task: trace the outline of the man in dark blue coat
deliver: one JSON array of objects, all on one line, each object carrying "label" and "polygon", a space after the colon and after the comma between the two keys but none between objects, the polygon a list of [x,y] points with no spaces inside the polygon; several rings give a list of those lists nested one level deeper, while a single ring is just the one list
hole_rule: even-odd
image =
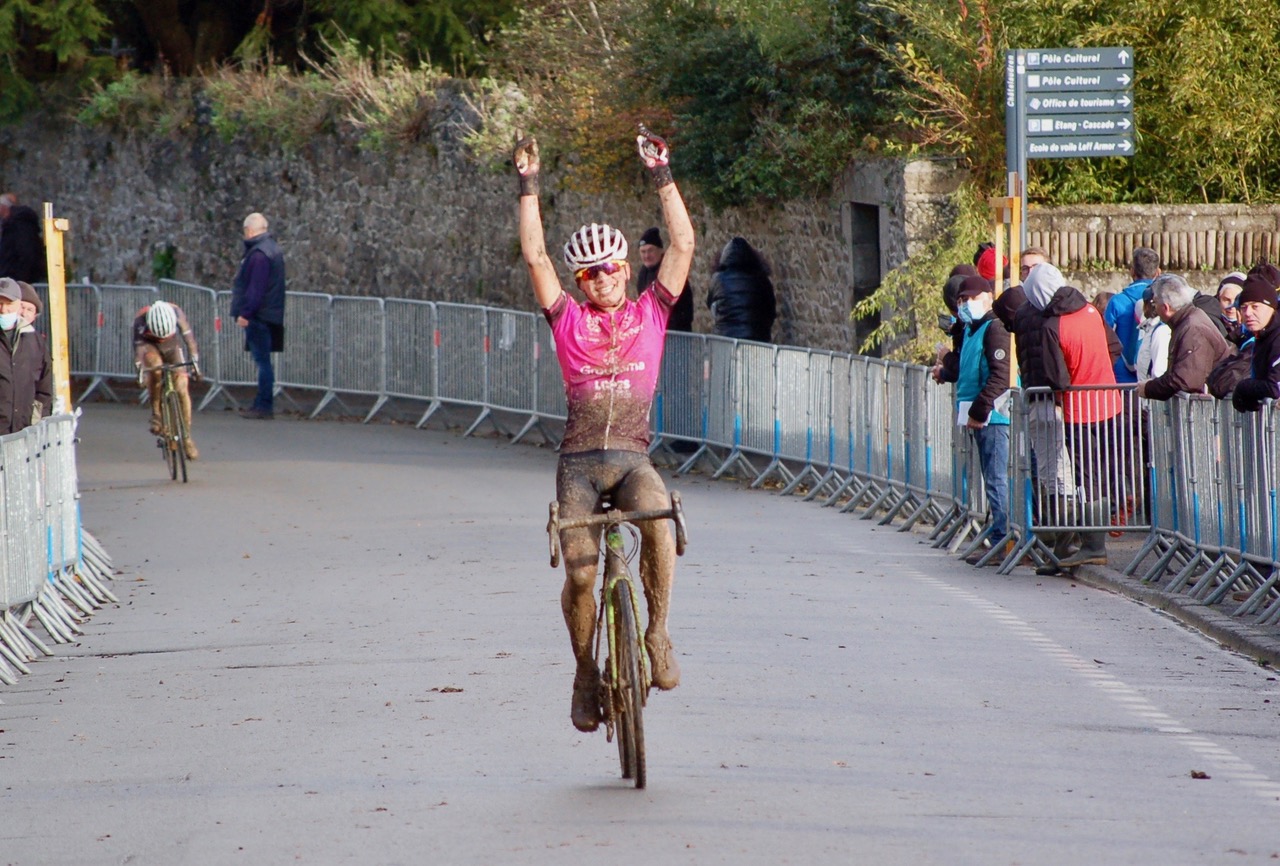
[{"label": "man in dark blue coat", "polygon": [[246,217],[243,226],[245,251],[235,278],[230,314],[245,333],[245,347],[258,367],[258,390],[251,408],[240,411],[243,417],[253,419],[273,419],[274,374],[271,355],[284,349],[284,317],[286,294],[284,253],[268,230],[268,222],[262,214],[255,212]]}]

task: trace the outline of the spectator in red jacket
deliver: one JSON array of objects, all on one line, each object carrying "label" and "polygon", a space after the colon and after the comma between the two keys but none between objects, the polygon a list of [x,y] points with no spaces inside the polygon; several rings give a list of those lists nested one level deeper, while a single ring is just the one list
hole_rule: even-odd
[{"label": "spectator in red jacket", "polygon": [[1068,451],[1071,455],[1079,501],[1065,504],[1063,511],[1076,516],[1076,525],[1082,527],[1081,550],[1060,560],[1061,566],[1070,567],[1087,564],[1106,564],[1105,529],[1110,517],[1110,497],[1117,486],[1120,423],[1124,402],[1117,390],[1113,366],[1121,351],[1120,342],[1097,311],[1078,290],[1068,285],[1057,267],[1047,263],[1035,266],[1022,286],[1031,305],[1040,310],[1045,321],[1041,334],[1042,362],[1046,384],[1059,393]]}]

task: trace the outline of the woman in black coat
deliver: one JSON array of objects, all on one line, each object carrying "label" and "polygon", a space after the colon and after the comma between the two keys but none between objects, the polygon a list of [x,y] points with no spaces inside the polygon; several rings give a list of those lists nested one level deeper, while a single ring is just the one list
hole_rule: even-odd
[{"label": "woman in black coat", "polygon": [[770,279],[771,270],[765,258],[742,237],[734,237],[725,246],[717,257],[707,302],[714,316],[714,333],[721,336],[769,343],[773,323],[776,317],[776,302],[773,285]]}]

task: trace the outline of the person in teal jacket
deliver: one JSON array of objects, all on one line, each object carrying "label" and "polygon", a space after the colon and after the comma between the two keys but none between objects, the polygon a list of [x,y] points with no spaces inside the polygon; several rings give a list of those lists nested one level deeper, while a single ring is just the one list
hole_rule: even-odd
[{"label": "person in teal jacket", "polygon": [[[966,278],[958,293],[960,319],[966,323],[966,331],[960,352],[956,383],[957,418],[963,420],[978,449],[990,518],[989,538],[993,546],[1003,543],[1008,535],[1008,506],[1009,418],[1007,405],[1010,382],[1010,335],[993,310],[994,296],[991,282],[979,276]],[[980,550],[966,560],[975,565],[986,553]],[[993,557],[989,564],[999,564],[1001,558]]]}]

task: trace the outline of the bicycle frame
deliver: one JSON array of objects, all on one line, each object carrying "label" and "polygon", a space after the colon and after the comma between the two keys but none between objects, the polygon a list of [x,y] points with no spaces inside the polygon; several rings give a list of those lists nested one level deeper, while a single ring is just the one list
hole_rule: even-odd
[{"label": "bicycle frame", "polygon": [[161,449],[172,479],[177,480],[180,473],[183,483],[188,481],[185,452],[187,432],[185,419],[178,405],[181,401],[176,384],[176,370],[196,367],[196,363],[189,360],[174,364],[164,363],[157,366],[139,368],[139,385],[145,384],[147,373],[159,371],[161,378],[158,403],[162,420],[162,430],[157,436],[157,443]]},{"label": "bicycle frame", "polygon": [[[601,631],[604,631],[608,646],[608,682],[617,682],[621,676],[618,667],[619,651],[616,645],[616,610],[612,601],[615,589],[624,582],[631,597],[633,610],[640,610],[635,584],[631,577],[622,531],[623,521],[613,521],[606,524],[602,535],[605,560],[600,602],[597,614],[595,657],[599,660],[600,654]],[[649,658],[646,652],[638,652],[643,689],[642,693],[646,699],[652,683]],[[606,690],[606,721],[609,741],[613,736],[613,689]],[[628,526],[634,538],[635,530]],[[638,549],[639,539],[635,538]]]}]

